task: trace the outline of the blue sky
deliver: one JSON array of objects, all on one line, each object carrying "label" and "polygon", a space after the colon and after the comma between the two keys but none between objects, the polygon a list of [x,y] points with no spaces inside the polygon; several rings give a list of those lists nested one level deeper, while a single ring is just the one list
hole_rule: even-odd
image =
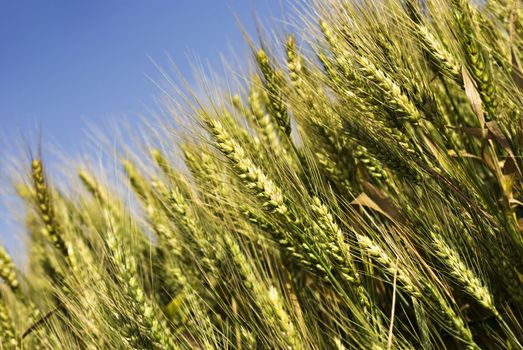
[{"label": "blue sky", "polygon": [[[91,124],[103,127],[108,121],[121,119],[133,124],[153,105],[153,97],[160,92],[147,76],[161,82],[160,74],[151,59],[162,67],[169,67],[169,56],[184,75],[191,75],[191,62],[187,59],[193,55],[218,66],[220,53],[227,54],[229,47],[246,50],[236,19],[238,18],[250,33],[254,33],[253,12],[262,19],[279,21],[284,17],[287,0],[93,0],[86,1],[62,0],[0,0],[0,148],[0,157],[13,152],[12,146],[21,140],[28,140],[30,145],[35,145],[40,131],[44,141],[72,154],[79,152],[86,143],[85,134],[86,125]],[[16,239],[6,221],[6,212],[0,204],[0,240],[6,242],[10,250],[16,249]],[[5,176],[0,159],[0,177]]]}]

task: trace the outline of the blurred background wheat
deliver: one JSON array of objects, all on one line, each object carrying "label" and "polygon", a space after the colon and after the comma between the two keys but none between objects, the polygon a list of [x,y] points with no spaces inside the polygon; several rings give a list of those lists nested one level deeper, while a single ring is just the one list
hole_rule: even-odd
[{"label": "blurred background wheat", "polygon": [[29,238],[26,267],[18,269],[6,250],[0,250],[0,334],[3,348],[114,349],[523,349],[523,198],[522,49],[523,12],[520,0],[490,0],[483,4],[460,0],[316,0],[296,3],[291,33],[270,28],[244,37],[251,55],[247,59],[226,60],[220,74],[201,69],[195,80],[161,84],[162,113],[150,117],[129,137],[116,142],[113,135],[99,136],[114,161],[63,161],[64,174],[58,177],[46,169],[45,150],[33,149],[27,162],[13,167],[11,184],[25,205],[25,230]]}]

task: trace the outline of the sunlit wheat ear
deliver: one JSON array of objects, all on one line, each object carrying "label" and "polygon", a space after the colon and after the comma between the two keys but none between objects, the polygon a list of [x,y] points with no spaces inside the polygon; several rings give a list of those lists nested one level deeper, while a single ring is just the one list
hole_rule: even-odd
[{"label": "sunlit wheat ear", "polygon": [[285,81],[281,72],[275,69],[269,58],[264,50],[260,49],[256,54],[256,59],[262,73],[269,100],[269,111],[271,115],[276,121],[283,134],[290,135],[291,130],[290,119],[286,107],[284,103],[283,88]]},{"label": "sunlit wheat ear", "polygon": [[407,270],[401,266],[385,251],[371,239],[365,236],[357,235],[358,242],[364,252],[368,254],[386,269],[389,274],[396,275],[406,292],[413,297],[419,300],[429,299],[437,304],[441,313],[450,329],[455,332],[458,339],[462,339],[468,349],[480,349],[475,343],[469,328],[465,324],[461,317],[450,307],[448,303],[430,282],[422,278],[418,281],[415,281]]},{"label": "sunlit wheat ear", "polygon": [[5,298],[0,294],[0,347],[7,349],[17,349],[19,345],[13,322],[9,314],[8,309],[5,304]]},{"label": "sunlit wheat ear", "polygon": [[476,275],[463,261],[460,257],[444,240],[441,236],[435,233],[432,233],[433,245],[435,253],[448,268],[453,277],[460,281],[466,291],[478,301],[482,305],[494,313],[495,317],[499,317],[499,314],[495,306],[492,295],[488,289]]},{"label": "sunlit wheat ear", "polygon": [[[168,189],[164,184],[154,179],[151,184],[167,218],[176,222],[176,226],[181,226],[180,230],[173,232],[169,227],[165,217],[151,218],[156,221],[150,223],[159,235],[159,239],[164,242],[167,253],[175,259],[174,266],[169,268],[168,271],[176,281],[181,288],[180,294],[176,295],[166,307],[166,312],[171,315],[171,320],[175,313],[178,318],[173,321],[177,327],[184,327],[183,322],[188,322],[189,312],[201,334],[207,334],[201,340],[205,349],[212,349],[212,340],[215,336],[216,330],[208,314],[209,310],[194,288],[194,273],[188,271],[184,260],[190,248],[186,245],[188,237],[182,236],[182,230],[188,232],[195,240],[201,250],[197,252],[199,260],[210,269],[216,271],[211,247],[205,243],[205,236],[197,225],[183,196],[178,187],[172,186]],[[184,220],[180,219],[179,215],[184,215]],[[205,256],[200,256],[203,250]]]},{"label": "sunlit wheat ear", "polygon": [[391,107],[400,114],[400,120],[404,120],[414,124],[418,123],[421,117],[420,113],[416,107],[408,97],[401,90],[400,86],[391,79],[382,71],[378,68],[369,60],[363,56],[359,56],[355,58],[360,65],[360,70],[363,76],[373,83],[377,85],[386,96],[386,101],[390,103]]},{"label": "sunlit wheat ear", "polygon": [[431,333],[429,327],[429,318],[423,306],[417,299],[413,297],[412,299],[413,307],[418,329],[420,341],[420,345],[425,349],[432,349]]},{"label": "sunlit wheat ear", "polygon": [[[16,298],[24,307],[28,311],[29,315],[28,319],[29,323],[34,322],[40,318],[40,313],[38,309],[34,304],[25,294],[21,289],[17,274],[17,268],[9,255],[2,245],[0,245],[0,278],[9,288]],[[1,322],[0,331],[5,333],[5,341],[0,339],[0,344],[4,344],[8,348],[16,348],[17,342],[15,335],[15,329],[12,323],[7,305],[3,305],[5,298],[1,297],[2,290],[0,290],[0,324]]]},{"label": "sunlit wheat ear", "polygon": [[330,157],[326,153],[322,152],[316,152],[315,155],[318,162],[326,173],[330,180],[334,182],[348,193],[355,193],[352,185],[348,179],[349,177],[345,171]]},{"label": "sunlit wheat ear", "polygon": [[244,279],[245,286],[253,292],[255,299],[263,313],[263,317],[271,326],[271,328],[278,329],[281,337],[285,339],[290,349],[305,349],[305,345],[302,342],[297,333],[293,322],[285,308],[282,302],[282,298],[278,290],[273,286],[265,287],[256,276],[249,262],[244,255],[240,247],[236,241],[226,233],[224,238],[225,243],[229,250]]},{"label": "sunlit wheat ear", "polygon": [[[239,177],[243,179],[248,188],[252,190],[262,201],[263,207],[270,212],[279,215],[289,224],[298,228],[304,237],[296,237],[287,233],[280,241],[291,246],[286,249],[291,249],[292,254],[304,264],[328,276],[333,270],[334,266],[327,267],[327,259],[336,266],[343,279],[356,286],[360,301],[370,313],[373,307],[370,302],[367,294],[363,287],[349,252],[348,245],[344,242],[344,238],[328,209],[317,199],[313,201],[313,208],[320,217],[320,225],[314,223],[309,228],[285,203],[283,193],[245,154],[242,149],[227,133],[217,120],[208,120],[209,126],[217,142],[217,146],[232,162]],[[301,245],[300,249],[295,249]]]},{"label": "sunlit wheat ear", "polygon": [[32,162],[32,174],[33,184],[36,196],[36,204],[47,233],[50,239],[55,246],[65,257],[69,257],[69,251],[65,241],[59,221],[55,214],[52,201],[50,197],[50,191],[44,175],[44,171],[42,163],[39,159],[34,159]]},{"label": "sunlit wheat ear", "polygon": [[14,293],[19,289],[19,284],[16,271],[16,267],[11,258],[5,249],[0,244],[0,277],[9,287]]},{"label": "sunlit wheat ear", "polygon": [[463,48],[468,63],[468,67],[473,77],[480,94],[486,113],[487,120],[493,120],[497,118],[497,107],[499,103],[497,99],[496,87],[492,73],[492,69],[490,61],[487,54],[481,46],[481,44],[478,40],[476,26],[473,19],[471,5],[469,1],[459,0],[451,0],[453,8],[454,16],[459,27]]},{"label": "sunlit wheat ear", "polygon": [[357,234],[358,243],[363,251],[374,259],[385,268],[390,275],[396,275],[399,282],[400,281],[404,289],[412,296],[416,298],[421,298],[422,294],[418,285],[413,280],[406,271],[401,268],[395,260],[391,257],[378,245],[374,242],[369,237]]},{"label": "sunlit wheat ear", "polygon": [[462,68],[456,59],[431,32],[425,25],[421,24],[416,25],[416,33],[419,35],[422,42],[425,46],[427,52],[433,59],[441,70],[459,84],[463,84]]},{"label": "sunlit wheat ear", "polygon": [[361,145],[357,145],[355,150],[354,155],[357,159],[358,163],[362,164],[370,175],[373,178],[386,181],[388,178],[388,174],[383,167],[381,162],[371,155],[365,147]]},{"label": "sunlit wheat ear", "polygon": [[[270,26],[272,42],[260,31],[261,50],[247,38],[252,55],[228,65],[223,79],[205,74],[200,86],[178,85],[169,78],[161,92],[163,122],[148,117],[141,136],[117,145],[114,164],[103,156],[99,178],[82,169],[73,180],[69,160],[56,167],[65,175],[52,182],[38,157],[31,164],[31,186],[16,188],[26,211],[13,207],[16,217],[23,215],[28,253],[12,257],[23,264],[17,268],[0,246],[0,349],[225,349],[229,350],[274,349],[386,349],[520,349],[523,341],[522,184],[523,123],[519,119],[523,106],[522,52],[523,14],[517,0],[489,0],[484,3],[465,0],[314,0],[296,7],[299,12],[286,20],[284,31]],[[14,184],[25,177],[13,171]]]},{"label": "sunlit wheat ear", "polygon": [[[337,69],[341,72],[341,76],[337,78],[343,84],[342,79],[346,79],[356,90],[356,95],[361,92],[360,96],[365,96],[364,89],[365,83],[361,76],[357,74],[356,66],[346,44],[337,32],[334,31],[330,23],[320,19],[319,22],[319,26],[326,41],[330,47],[330,51],[332,52],[334,61],[336,65],[326,70],[331,71],[334,76],[338,73],[334,73],[333,69]],[[321,54],[320,59],[325,65],[327,62],[322,58],[323,54]],[[350,89],[343,92],[350,94]]]},{"label": "sunlit wheat ear", "polygon": [[379,134],[373,135],[372,129],[364,129],[359,123],[350,120],[345,123],[345,127],[349,135],[355,138],[362,145],[377,159],[390,169],[401,177],[409,179],[410,182],[414,184],[419,183],[421,176],[419,170],[415,167],[413,163],[400,154],[397,148],[391,145],[395,143],[395,140],[390,143],[387,147],[380,136],[385,136],[385,134]]},{"label": "sunlit wheat ear", "polygon": [[213,250],[210,246],[210,242],[207,241],[208,237],[207,235],[198,224],[190,206],[183,195],[178,188],[172,188],[168,195],[168,206],[177,217],[181,224],[191,233],[198,244],[209,253]]},{"label": "sunlit wheat ear", "polygon": [[[302,225],[301,220],[290,210],[285,201],[282,191],[272,180],[268,178],[260,168],[254,164],[246,154],[242,147],[233,140],[218,120],[207,120],[210,129],[216,141],[216,146],[232,163],[237,174],[244,182],[247,187],[261,200],[263,208],[271,213],[279,214],[289,224],[298,226]],[[287,236],[286,239],[294,240],[295,238]]]},{"label": "sunlit wheat ear", "polygon": [[125,173],[129,181],[131,187],[138,197],[144,200],[146,200],[148,196],[149,191],[149,187],[146,181],[138,171],[134,163],[127,159],[123,159],[121,162]]},{"label": "sunlit wheat ear", "polygon": [[153,149],[150,151],[153,158],[156,163],[164,173],[170,177],[173,176],[177,175],[177,173],[175,169],[171,167],[168,160],[166,159],[164,154],[158,149]]},{"label": "sunlit wheat ear", "polygon": [[[190,247],[194,242],[195,246],[192,254],[197,254],[194,258],[198,260],[198,266],[194,266],[198,269],[202,268],[209,271],[213,278],[218,277],[220,272],[218,268],[218,265],[224,255],[221,237],[215,239],[211,239],[211,234],[202,227],[193,210],[194,209],[182,192],[178,187],[173,186],[168,190],[162,186],[152,184],[159,192],[160,198],[163,202],[167,213],[171,220],[175,220],[177,226],[188,236],[182,237],[174,237],[170,240],[175,244],[179,244],[178,248],[184,247],[181,252],[187,254]],[[202,346],[206,349],[213,349],[217,335],[217,330],[208,315],[209,311],[205,301],[195,291],[191,280],[189,280],[187,271],[183,271],[183,265],[175,268],[177,280],[183,286],[184,294],[182,300],[190,307],[194,309],[191,311],[193,320],[197,324],[194,326],[199,328],[198,333]],[[184,258],[182,254],[180,258]]]},{"label": "sunlit wheat ear", "polygon": [[[156,348],[167,349],[182,349],[175,342],[170,330],[163,318],[154,308],[147,299],[145,292],[141,286],[139,280],[136,263],[133,257],[130,257],[127,250],[118,239],[114,231],[116,228],[114,222],[107,216],[109,225],[106,238],[106,242],[109,249],[110,258],[116,271],[116,277],[128,296],[128,300],[134,313],[133,320],[146,332],[145,335],[150,338]],[[131,335],[129,339],[134,339]],[[139,347],[139,344],[134,345]]]},{"label": "sunlit wheat ear", "polygon": [[[303,98],[307,98],[305,89],[306,89],[304,78],[304,76],[308,74],[305,64],[296,44],[296,39],[294,35],[288,37],[286,44],[287,66],[289,73],[289,77],[292,83],[294,90]],[[314,100],[312,96],[309,96],[309,100],[312,104]]]},{"label": "sunlit wheat ear", "polygon": [[207,183],[214,187],[218,186],[216,177],[218,176],[214,170],[211,164],[205,161],[206,155],[204,151],[200,148],[193,145],[188,144],[186,145],[181,145],[184,157],[185,163],[193,177],[196,182],[199,183],[206,184]]},{"label": "sunlit wheat ear", "polygon": [[183,306],[184,303],[188,305],[198,307],[194,310],[190,310],[199,322],[204,322],[203,331],[211,334],[213,330],[213,325],[206,312],[207,311],[203,301],[191,284],[187,276],[186,271],[182,271],[182,268],[176,266],[168,270],[181,286],[179,293],[175,295],[165,307],[165,312],[174,325],[178,327],[182,326],[183,322],[187,321],[188,313]]},{"label": "sunlit wheat ear", "polygon": [[298,169],[297,161],[293,156],[293,151],[291,142],[289,137],[282,133],[277,121],[271,116],[267,92],[259,86],[262,83],[255,77],[250,90],[248,98],[248,103],[254,120],[255,128],[261,141],[261,150],[274,155],[278,158],[282,158],[295,169]]},{"label": "sunlit wheat ear", "polygon": [[[333,86],[339,87],[343,84],[341,75],[338,73],[333,64],[325,52],[320,50],[317,54],[317,57],[320,62],[328,80]],[[356,98],[355,94],[351,93],[351,97]]]},{"label": "sunlit wheat ear", "polygon": [[353,232],[347,233],[342,232],[340,227],[335,220],[332,214],[327,206],[323,204],[319,198],[314,197],[311,207],[312,211],[317,215],[317,224],[320,229],[318,233],[325,235],[324,239],[328,242],[328,246],[327,250],[333,251],[332,256],[339,262],[342,267],[343,274],[346,274],[346,279],[352,281],[356,287],[358,296],[363,306],[368,309],[366,312],[376,311],[371,309],[376,308],[370,301],[365,289],[363,288],[359,272],[353,260],[354,252],[351,252],[351,248],[346,239],[354,234]]},{"label": "sunlit wheat ear", "polygon": [[[261,201],[262,207],[270,213],[279,215],[286,224],[301,227],[301,220],[292,213],[285,202],[282,191],[272,180],[267,177],[262,170],[253,163],[251,159],[247,157],[242,147],[233,140],[218,120],[208,120],[209,126],[212,133],[215,138],[217,147],[231,162],[237,174],[243,181],[247,188]],[[286,236],[281,239],[287,244],[291,245],[295,244],[297,237],[293,237],[288,231],[284,231]],[[294,254],[303,262],[310,265],[299,251],[295,251]],[[305,250],[310,250],[310,246],[304,245]]]},{"label": "sunlit wheat ear", "polygon": [[289,211],[284,203],[283,196],[281,192],[247,156],[242,147],[232,140],[220,122],[216,120],[208,120],[209,126],[216,140],[217,146],[231,161],[237,170],[240,177],[246,181],[248,187],[252,189],[258,193],[260,197],[264,199],[263,206],[270,208],[284,215]]},{"label": "sunlit wheat ear", "polygon": [[81,169],[78,174],[79,178],[86,189],[90,192],[93,197],[99,201],[102,206],[107,206],[109,203],[104,190],[100,186],[95,179],[91,177],[88,173]]}]

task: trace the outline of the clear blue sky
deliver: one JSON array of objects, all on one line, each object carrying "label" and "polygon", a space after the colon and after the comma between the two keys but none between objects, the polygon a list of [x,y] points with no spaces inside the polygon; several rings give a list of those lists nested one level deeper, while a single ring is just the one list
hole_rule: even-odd
[{"label": "clear blue sky", "polygon": [[[31,145],[38,143],[34,139],[40,129],[45,141],[71,153],[77,152],[85,142],[85,124],[104,125],[108,119],[123,118],[132,124],[137,121],[159,92],[146,76],[161,80],[160,76],[151,59],[165,68],[169,65],[167,56],[171,57],[183,74],[190,75],[191,63],[187,58],[190,52],[217,65],[219,53],[227,53],[229,46],[244,48],[242,35],[234,18],[238,17],[250,33],[254,33],[253,12],[263,19],[283,19],[282,8],[289,0],[46,0],[0,0],[0,148],[0,158],[11,151],[8,146],[21,139],[29,139]],[[16,249],[10,229],[5,220],[6,214],[0,203],[0,241],[6,242],[10,250]],[[0,159],[0,179],[2,175],[2,159]]]}]

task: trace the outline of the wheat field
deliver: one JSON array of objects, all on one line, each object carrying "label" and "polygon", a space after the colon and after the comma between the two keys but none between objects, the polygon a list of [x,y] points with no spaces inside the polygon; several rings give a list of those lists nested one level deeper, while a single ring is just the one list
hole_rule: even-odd
[{"label": "wheat field", "polygon": [[523,2],[519,0],[489,0],[479,3],[463,0],[314,0],[297,3],[296,17],[302,25],[298,33],[247,39],[251,54],[237,70],[230,68],[230,75],[202,81],[203,90],[181,84],[165,103],[168,118],[150,121],[142,131],[145,141],[115,153],[116,178],[109,176],[110,170],[88,162],[62,164],[72,176],[68,185],[54,179],[45,162],[45,151],[35,153],[22,172],[12,174],[13,184],[26,208],[24,225],[28,238],[26,267],[16,267],[6,249],[0,249],[0,349],[489,349],[523,349],[523,36]]}]

